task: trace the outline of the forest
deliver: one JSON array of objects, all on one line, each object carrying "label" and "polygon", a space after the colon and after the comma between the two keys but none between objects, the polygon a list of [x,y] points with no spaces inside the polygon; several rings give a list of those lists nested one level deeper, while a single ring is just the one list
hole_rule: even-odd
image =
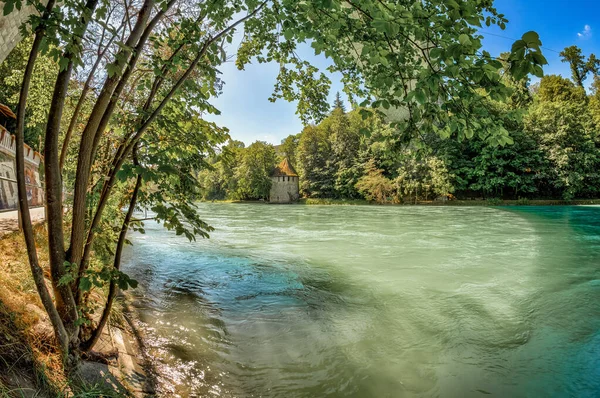
[{"label": "forest", "polygon": [[358,107],[347,112],[339,92],[328,116],[321,123],[308,125],[298,134],[289,136],[275,147],[259,140],[246,148],[240,141],[231,141],[209,160],[210,166],[199,173],[202,198],[206,200],[224,199],[243,200],[268,198],[271,170],[281,157],[288,157],[299,173],[301,194],[308,198],[361,199],[377,202],[409,203],[452,197],[463,199],[556,199],[567,200],[598,197],[600,188],[600,94],[599,60],[592,53],[586,58],[579,47],[571,46],[561,52],[562,61],[568,63],[572,72],[570,79],[557,75],[547,75],[533,85],[527,78],[516,82],[506,73],[502,76],[513,90],[510,96],[500,101],[487,100],[510,135],[510,142],[500,145],[488,142],[478,134],[460,139],[457,125],[452,126],[455,131],[445,136],[424,132],[415,138],[397,133],[387,120],[389,112],[382,108],[379,112],[366,112]]}]

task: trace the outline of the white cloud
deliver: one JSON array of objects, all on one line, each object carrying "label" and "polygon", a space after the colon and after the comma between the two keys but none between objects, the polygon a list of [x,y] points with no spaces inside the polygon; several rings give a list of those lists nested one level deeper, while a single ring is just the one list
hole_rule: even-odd
[{"label": "white cloud", "polygon": [[578,33],[577,34],[578,37],[583,39],[588,38],[592,36],[592,31],[591,26],[586,24],[584,27],[583,31]]}]

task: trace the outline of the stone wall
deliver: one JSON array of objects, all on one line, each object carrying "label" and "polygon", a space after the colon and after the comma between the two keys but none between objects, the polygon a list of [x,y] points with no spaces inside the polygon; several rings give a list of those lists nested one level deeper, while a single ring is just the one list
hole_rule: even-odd
[{"label": "stone wall", "polygon": [[294,177],[285,176],[281,177],[271,177],[272,181],[272,186],[270,192],[270,203],[290,203],[296,201],[299,197],[299,177]]},{"label": "stone wall", "polygon": [[[7,130],[0,126],[0,211],[5,210],[13,210],[17,208],[18,204],[18,198],[16,182],[16,167],[15,160],[16,148],[14,136],[10,135]],[[26,145],[25,148],[25,173],[28,201],[30,206],[42,206],[44,202],[43,197],[43,189],[41,188],[40,169],[41,155]]]},{"label": "stone wall", "polygon": [[[3,62],[8,55],[21,39],[19,28],[28,18],[32,13],[37,12],[33,5],[27,5],[24,0],[21,10],[13,9],[13,11],[6,16],[3,14],[4,2],[0,0],[0,63]],[[47,0],[42,0],[43,4],[46,4]]]}]

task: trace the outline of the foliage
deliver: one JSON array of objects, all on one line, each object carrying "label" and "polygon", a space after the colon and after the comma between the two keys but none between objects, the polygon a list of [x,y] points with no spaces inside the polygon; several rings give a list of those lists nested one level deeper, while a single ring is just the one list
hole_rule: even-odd
[{"label": "foliage", "polygon": [[244,150],[239,166],[236,168],[234,177],[237,182],[237,187],[235,194],[235,199],[268,199],[271,186],[271,176],[276,158],[273,146],[261,141],[257,141]]},{"label": "foliage", "polygon": [[357,190],[369,201],[374,201],[378,203],[385,203],[393,200],[391,198],[395,191],[393,182],[383,175],[383,170],[377,169],[373,160],[370,160],[366,167],[366,175],[360,178],[356,185]]},{"label": "foliage", "polygon": [[543,77],[541,80],[538,93],[538,98],[542,101],[546,102],[563,101],[569,102],[574,101],[578,102],[585,101],[586,97],[585,89],[575,86],[575,84],[567,79],[557,75],[549,75]]},{"label": "foliage", "polygon": [[579,87],[584,88],[584,82],[590,73],[597,75],[599,71],[600,64],[600,60],[598,60],[594,54],[590,55],[586,61],[585,57],[582,54],[582,50],[576,46],[569,46],[563,50],[560,54],[562,62],[566,62],[570,64],[573,82]]},{"label": "foliage", "polygon": [[336,92],[336,96],[334,101],[333,108],[335,110],[337,109],[343,112],[344,114],[346,111],[345,106],[341,98],[341,96],[339,92]]},{"label": "foliage", "polygon": [[298,163],[297,168],[300,178],[300,191],[304,196],[311,197],[332,197],[334,193],[334,187],[333,166],[331,160],[331,144],[328,138],[326,131],[315,126],[308,126],[303,129],[299,142],[296,157]]},{"label": "foliage", "polygon": [[525,121],[526,127],[538,143],[546,158],[550,163],[550,183],[552,191],[561,195],[565,199],[572,199],[576,197],[597,197],[600,180],[597,172],[600,168],[600,143],[589,113],[584,104],[560,101],[558,102],[541,102],[533,107]]},{"label": "foliage", "polygon": [[[51,92],[47,88],[52,86],[58,69],[56,63],[49,57],[42,55],[35,66],[31,89],[29,94],[30,100],[30,105],[27,109],[25,131],[25,142],[36,150],[41,151],[41,143],[49,106],[51,101]],[[0,84],[2,88],[0,92],[0,103],[5,104],[15,109],[18,102],[21,83],[23,76],[23,71],[31,48],[32,40],[28,38],[18,43],[14,50],[10,53],[6,60],[0,64]],[[13,125],[6,126],[12,131]]]},{"label": "foliage", "polygon": [[403,157],[403,161],[401,166],[397,171],[397,175],[395,182],[399,196],[407,197],[407,201],[414,197],[415,204],[421,197],[425,200],[433,199],[438,196],[442,196],[450,194],[454,189],[450,182],[450,175],[443,161],[433,156],[427,156],[421,159],[417,153],[409,150]]},{"label": "foliage", "polygon": [[287,157],[290,162],[294,165],[297,164],[296,154],[300,137],[300,133],[296,135],[291,135],[285,138],[282,142],[279,148],[279,152],[282,158]]},{"label": "foliage", "polygon": [[251,200],[268,199],[271,186],[271,176],[277,159],[274,147],[264,142],[258,141],[246,148],[242,142],[230,140],[227,146],[223,147],[222,151],[212,156],[209,161],[210,167],[201,171],[198,176],[200,197],[205,200],[220,200],[224,199],[243,200]]}]

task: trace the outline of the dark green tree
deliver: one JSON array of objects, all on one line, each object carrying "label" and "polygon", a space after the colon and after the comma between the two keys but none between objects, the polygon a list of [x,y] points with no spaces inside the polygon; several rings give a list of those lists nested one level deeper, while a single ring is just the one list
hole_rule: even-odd
[{"label": "dark green tree", "polygon": [[287,157],[288,159],[294,167],[297,165],[297,161],[296,156],[298,145],[300,139],[301,133],[294,135],[290,135],[281,141],[281,145],[279,151],[283,157]]},{"label": "dark green tree", "polygon": [[551,188],[554,195],[567,199],[571,199],[579,197],[595,197],[599,194],[600,180],[597,172],[600,168],[600,145],[591,113],[585,103],[570,101],[555,101],[549,102],[541,101],[533,106],[525,120],[526,131],[535,139],[548,162],[551,166],[549,171]]},{"label": "dark green tree", "polygon": [[334,172],[333,165],[331,161],[331,146],[325,129],[310,125],[304,128],[299,141],[296,158],[298,162],[296,166],[300,177],[300,190],[303,195],[309,197],[334,197]]},{"label": "dark green tree", "polygon": [[234,177],[237,185],[234,195],[236,199],[241,199],[245,200],[254,199],[268,199],[271,186],[271,176],[276,160],[275,150],[272,145],[266,143],[261,141],[256,141],[247,148],[243,150],[239,165],[235,169]]},{"label": "dark green tree", "polygon": [[336,96],[334,102],[334,107],[333,105],[334,110],[338,109],[345,113],[346,111],[345,106],[342,99],[341,98],[340,91],[336,92]]},{"label": "dark green tree", "polygon": [[599,61],[593,53],[586,60],[580,48],[576,46],[568,46],[560,54],[562,62],[566,62],[569,63],[572,75],[573,82],[579,87],[584,88],[584,82],[590,73],[595,75],[598,74],[600,63],[600,59]]}]

